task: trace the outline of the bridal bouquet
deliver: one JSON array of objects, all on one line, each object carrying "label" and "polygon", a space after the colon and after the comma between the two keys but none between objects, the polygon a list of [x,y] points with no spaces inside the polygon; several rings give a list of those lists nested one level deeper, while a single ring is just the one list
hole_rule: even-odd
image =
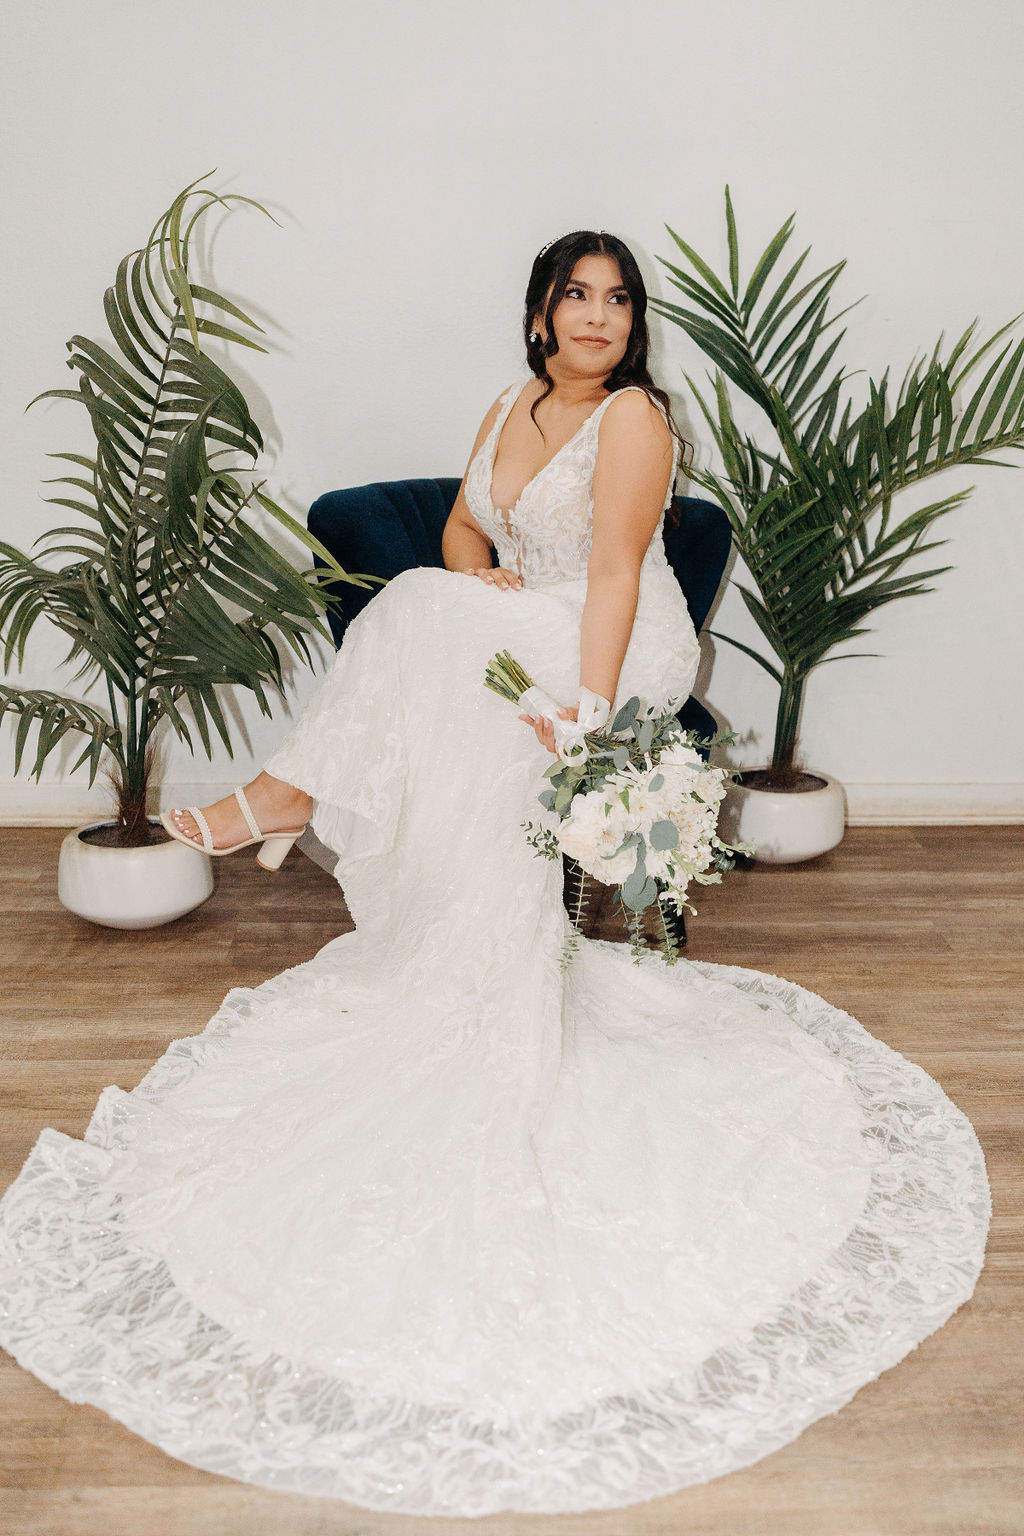
[{"label": "bridal bouquet", "polygon": [[[732,770],[710,766],[700,755],[692,735],[684,733],[672,708],[657,712],[633,696],[621,707],[608,727],[585,733],[581,748],[568,760],[558,760],[545,771],[549,784],[537,798],[549,816],[547,823],[524,822],[530,844],[543,856],[557,859],[563,852],[575,860],[583,872],[573,917],[574,931],[562,959],[571,959],[586,901],[586,876],[615,887],[628,921],[634,960],[639,962],[644,950],[644,913],[652,906],[659,908],[661,952],[669,965],[678,960],[678,948],[665,916],[665,905],[696,912],[686,895],[689,883],[716,883],[738,854],[752,852],[751,844],[726,845],[716,834],[719,807]],[[517,704],[535,684],[506,650],[488,662],[484,685]],[[732,733],[723,733],[704,746],[732,741]]]}]

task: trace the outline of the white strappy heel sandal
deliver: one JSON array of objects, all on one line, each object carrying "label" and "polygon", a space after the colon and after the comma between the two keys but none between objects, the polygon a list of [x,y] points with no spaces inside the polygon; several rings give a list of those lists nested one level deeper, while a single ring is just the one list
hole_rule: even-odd
[{"label": "white strappy heel sandal", "polygon": [[[212,856],[223,856],[257,843],[263,844],[256,862],[269,871],[277,871],[296,840],[305,830],[305,824],[298,829],[265,833],[261,831],[249,805],[243,786],[236,786],[233,792],[252,836],[226,848],[215,848],[209,826],[200,808],[195,806],[161,812],[159,819],[170,836],[192,848]],[[174,818],[184,813],[191,814],[199,828],[202,840],[200,844],[175,823]]]}]

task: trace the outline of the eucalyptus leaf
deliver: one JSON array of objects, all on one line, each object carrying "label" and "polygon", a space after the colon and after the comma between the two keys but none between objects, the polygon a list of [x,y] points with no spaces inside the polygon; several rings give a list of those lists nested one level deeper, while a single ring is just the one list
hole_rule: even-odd
[{"label": "eucalyptus leaf", "polygon": [[649,842],[651,847],[660,850],[666,850],[677,846],[679,841],[678,831],[673,822],[667,819],[663,819],[653,823],[648,833]]},{"label": "eucalyptus leaf", "polygon": [[552,808],[558,815],[564,815],[569,809],[573,796],[572,786],[562,783],[555,792]]}]

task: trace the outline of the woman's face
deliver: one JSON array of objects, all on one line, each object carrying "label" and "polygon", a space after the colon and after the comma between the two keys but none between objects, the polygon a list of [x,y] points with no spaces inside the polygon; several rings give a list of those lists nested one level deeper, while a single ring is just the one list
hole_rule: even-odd
[{"label": "woman's face", "polygon": [[[575,264],[562,296],[552,314],[552,323],[558,346],[557,355],[548,359],[548,370],[554,378],[553,364],[575,376],[603,377],[617,367],[625,353],[632,327],[633,305],[622,280],[618,262],[610,256],[591,254],[580,258]],[[543,319],[539,317],[536,327],[544,337]]]}]

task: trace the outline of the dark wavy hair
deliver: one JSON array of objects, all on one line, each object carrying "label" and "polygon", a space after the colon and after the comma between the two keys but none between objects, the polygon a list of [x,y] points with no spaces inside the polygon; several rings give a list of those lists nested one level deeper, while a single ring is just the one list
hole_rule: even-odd
[{"label": "dark wavy hair", "polygon": [[[523,321],[527,361],[533,373],[547,385],[531,406],[530,415],[544,436],[535,415],[536,407],[553,391],[554,383],[547,370],[547,358],[559,351],[552,321],[553,312],[561,301],[577,261],[590,254],[607,256],[617,261],[624,286],[631,300],[632,324],[624,356],[604,384],[609,393],[628,385],[638,385],[663,408],[671,433],[681,445],[681,465],[688,463],[694,449],[674,424],[669,395],[652,380],[648,367],[649,336],[646,318],[648,296],[636,259],[622,240],[606,232],[580,230],[561,236],[535,258],[526,290]],[[536,317],[542,314],[547,340],[530,341]]]}]

